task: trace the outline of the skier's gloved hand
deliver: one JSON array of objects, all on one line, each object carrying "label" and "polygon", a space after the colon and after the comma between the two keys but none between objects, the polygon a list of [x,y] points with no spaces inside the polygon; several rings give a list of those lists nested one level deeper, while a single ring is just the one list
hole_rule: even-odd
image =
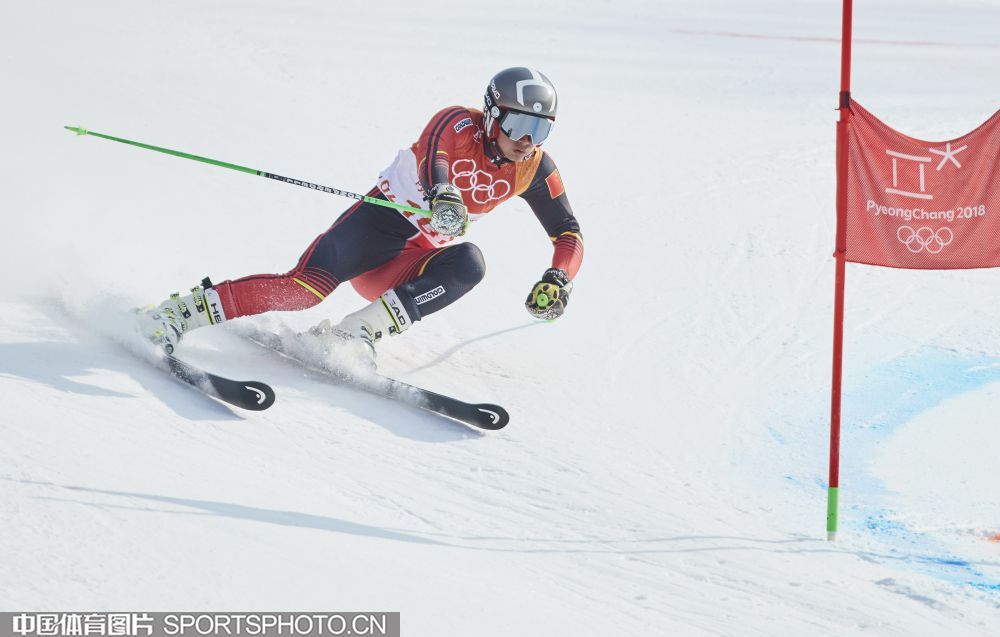
[{"label": "skier's gloved hand", "polygon": [[430,225],[436,232],[449,236],[460,236],[465,234],[468,224],[468,213],[460,192],[456,187],[449,183],[440,183],[433,186],[430,192],[432,216]]},{"label": "skier's gloved hand", "polygon": [[566,272],[560,269],[550,268],[542,275],[541,280],[535,284],[527,298],[525,305],[529,313],[540,319],[552,320],[562,315],[568,302],[569,296],[573,286]]}]

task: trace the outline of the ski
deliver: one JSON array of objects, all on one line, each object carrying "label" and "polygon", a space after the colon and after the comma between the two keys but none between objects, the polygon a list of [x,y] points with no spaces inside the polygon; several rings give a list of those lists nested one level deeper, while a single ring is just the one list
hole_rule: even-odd
[{"label": "ski", "polygon": [[367,392],[433,412],[481,429],[490,430],[499,430],[509,423],[509,415],[503,407],[489,403],[469,403],[397,380],[380,374],[376,374],[376,381],[372,384],[348,381],[347,384]]},{"label": "ski", "polygon": [[167,353],[164,358],[167,371],[177,379],[206,394],[229,404],[243,409],[257,411],[269,408],[275,401],[276,396],[271,387],[259,381],[239,381],[227,378],[211,373]]},{"label": "ski", "polygon": [[307,360],[284,347],[281,338],[274,334],[257,330],[240,329],[239,333],[245,338],[257,345],[336,382],[336,384],[353,388],[367,393],[432,412],[452,419],[473,427],[486,430],[499,430],[509,423],[509,414],[503,407],[490,403],[470,403],[403,382],[378,373],[363,377],[347,373],[342,374],[320,366]]}]

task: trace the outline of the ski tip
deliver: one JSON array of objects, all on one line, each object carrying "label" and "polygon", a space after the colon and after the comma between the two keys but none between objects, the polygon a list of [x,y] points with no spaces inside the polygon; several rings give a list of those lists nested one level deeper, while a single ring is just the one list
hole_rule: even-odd
[{"label": "ski tip", "polygon": [[244,402],[241,406],[248,410],[259,411],[267,409],[273,405],[276,399],[276,395],[272,388],[264,383],[256,381],[244,381],[240,383],[245,389],[249,390],[252,399]]},{"label": "ski tip", "polygon": [[251,411],[261,411],[269,408],[274,404],[276,397],[274,390],[267,384],[257,381],[240,381],[216,375],[185,362],[168,353],[164,358],[168,371],[178,379],[206,394],[234,406]]},{"label": "ski tip", "polygon": [[70,131],[74,132],[79,136],[86,135],[90,132],[87,129],[80,127],[64,126],[64,128]]},{"label": "ski tip", "polygon": [[493,430],[498,430],[503,428],[509,423],[510,417],[506,410],[498,405],[492,404],[479,404],[474,407],[483,417],[479,419],[479,426],[484,429]]}]

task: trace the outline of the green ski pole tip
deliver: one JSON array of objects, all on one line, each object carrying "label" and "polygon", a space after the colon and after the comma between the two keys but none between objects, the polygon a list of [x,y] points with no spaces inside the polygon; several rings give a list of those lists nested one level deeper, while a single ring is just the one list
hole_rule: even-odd
[{"label": "green ski pole tip", "polygon": [[542,308],[546,308],[550,303],[549,297],[545,294],[539,294],[536,298],[536,303],[538,307]]},{"label": "green ski pole tip", "polygon": [[90,132],[86,129],[79,127],[64,126],[64,128],[71,131],[76,133],[78,135],[86,135]]}]

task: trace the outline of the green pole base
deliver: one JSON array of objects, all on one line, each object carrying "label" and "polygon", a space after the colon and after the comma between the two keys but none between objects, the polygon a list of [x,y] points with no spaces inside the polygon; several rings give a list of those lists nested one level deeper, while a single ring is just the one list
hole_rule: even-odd
[{"label": "green pole base", "polygon": [[828,494],[827,519],[827,535],[828,541],[835,541],[838,525],[838,515],[839,493],[838,487],[828,487]]}]

